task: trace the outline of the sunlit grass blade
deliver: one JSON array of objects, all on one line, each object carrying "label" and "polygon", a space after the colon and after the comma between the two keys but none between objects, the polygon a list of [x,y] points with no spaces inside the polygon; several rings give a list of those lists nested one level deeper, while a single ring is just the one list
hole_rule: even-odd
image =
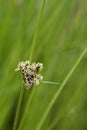
[{"label": "sunlit grass blade", "polygon": [[80,62],[87,51],[87,47],[82,53],[80,57],[79,57],[74,65],[66,77],[58,90],[55,94],[53,98],[52,99],[52,100],[45,111],[45,112],[42,117],[40,121],[37,126],[36,130],[40,130],[43,124],[51,109],[56,100],[62,91],[66,84],[69,79],[77,67]]},{"label": "sunlit grass blade", "polygon": [[46,129],[49,130],[50,130],[54,128],[61,118],[63,118],[64,115],[69,112],[70,108],[71,110],[72,108],[78,101],[79,100],[81,99],[84,93],[84,89],[85,90],[83,87],[84,85],[78,89],[75,93],[73,97],[71,98],[66,107],[66,109],[65,107],[63,111],[61,111],[60,115],[56,116],[55,118],[49,127],[49,128]]}]

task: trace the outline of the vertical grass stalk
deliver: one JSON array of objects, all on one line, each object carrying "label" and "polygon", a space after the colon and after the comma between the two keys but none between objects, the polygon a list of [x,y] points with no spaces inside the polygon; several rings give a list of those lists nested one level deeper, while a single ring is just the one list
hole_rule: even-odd
[{"label": "vertical grass stalk", "polygon": [[[41,6],[41,9],[38,18],[36,29],[34,34],[34,38],[33,37],[32,48],[31,48],[30,59],[29,60],[32,61],[32,58],[34,53],[34,48],[35,48],[36,40],[37,40],[38,32],[39,32],[39,26],[40,26],[40,22],[42,17],[42,14],[44,9],[45,2],[46,0],[42,0],[42,6]],[[19,119],[20,108],[21,108],[22,100],[23,99],[23,94],[24,94],[24,86],[22,86],[22,88],[21,88],[21,92],[20,92],[19,101],[18,101],[18,106],[17,106],[16,115],[15,115],[14,124],[13,124],[13,130],[17,130],[18,120]],[[22,118],[21,124],[24,120],[26,115],[26,111],[27,109],[26,108]],[[28,102],[31,100],[34,93],[34,89],[33,89],[30,98]],[[19,127],[19,129],[21,128]],[[20,126],[22,126],[20,125]],[[29,103],[28,104],[29,104]]]},{"label": "vertical grass stalk", "polygon": [[65,78],[59,89],[58,89],[50,103],[45,111],[44,116],[43,114],[42,118],[37,126],[36,130],[40,130],[43,124],[51,109],[57,98],[58,98],[66,84],[69,79],[77,67],[80,62],[87,51],[87,47],[86,50],[85,48],[81,55],[77,60],[76,62],[68,74]]},{"label": "vertical grass stalk", "polygon": [[[37,22],[36,29],[35,31],[33,40],[32,45],[30,56],[29,60],[30,60],[31,63],[34,52],[36,43],[39,30],[41,20],[44,8],[46,0],[42,0],[41,10],[40,10]],[[19,126],[18,130],[21,130],[22,128],[23,123],[26,117],[28,110],[28,108],[32,99],[35,92],[35,86],[32,90],[31,94],[28,100],[27,105],[24,112],[21,120]]]},{"label": "vertical grass stalk", "polygon": [[23,97],[24,91],[24,86],[22,86],[20,93],[18,104],[15,117],[13,126],[13,130],[17,130],[18,121],[19,117],[20,109]]},{"label": "vertical grass stalk", "polygon": [[34,38],[33,39],[31,51],[29,60],[32,61],[32,59],[34,52],[35,48],[34,50],[36,42],[39,30],[41,20],[44,8],[45,4],[45,1],[47,0],[42,0],[42,4],[41,9],[39,13],[38,19],[35,32],[34,34]]}]

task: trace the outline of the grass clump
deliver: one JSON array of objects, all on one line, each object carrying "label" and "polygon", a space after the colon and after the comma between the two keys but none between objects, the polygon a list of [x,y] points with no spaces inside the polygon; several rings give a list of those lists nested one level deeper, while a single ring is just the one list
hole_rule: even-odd
[{"label": "grass clump", "polygon": [[[86,93],[87,92],[86,85],[87,79],[86,81],[87,73],[86,69],[87,60],[87,40],[86,36],[87,32],[87,17],[86,0],[82,1],[72,0],[70,2],[67,0],[44,0],[38,1],[33,0],[17,1],[12,0],[12,2],[4,0],[0,2],[0,25],[1,29],[0,36],[0,130],[7,130],[11,129],[16,130],[16,129],[21,130],[53,130],[51,129],[60,130],[68,130],[72,129],[77,130],[85,130],[87,127],[87,118],[86,102],[87,98]],[[59,86],[52,84],[47,85],[45,84],[40,84],[36,87],[31,87],[28,92],[22,85],[20,75],[15,73],[15,69],[18,63],[18,62],[28,60],[32,62],[40,62],[44,64],[43,74],[44,80],[56,82],[60,82]],[[20,97],[18,102],[19,93],[20,93]]]}]

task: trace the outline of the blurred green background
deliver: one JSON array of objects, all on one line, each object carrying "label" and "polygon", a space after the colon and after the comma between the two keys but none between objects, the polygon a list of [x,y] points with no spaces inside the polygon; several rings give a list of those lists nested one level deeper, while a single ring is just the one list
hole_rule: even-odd
[{"label": "blurred green background", "polygon": [[[40,62],[44,64],[44,68],[42,73],[44,77],[44,80],[58,82],[62,83],[66,76],[69,72],[77,60],[77,59],[86,47],[87,45],[87,0],[47,0],[45,6],[44,12],[42,17],[37,40],[35,47],[33,58],[33,62]],[[22,86],[22,81],[21,74],[14,71],[20,61],[28,60],[31,52],[32,42],[37,22],[38,14],[40,10],[41,6],[41,0],[1,0],[0,3],[0,130],[12,130],[16,110],[20,91],[20,89]],[[86,54],[73,74],[68,81],[52,108],[47,117],[44,121],[40,129],[43,130],[87,130],[87,54]],[[26,114],[25,113],[25,110],[33,88],[29,89],[28,92],[25,88],[18,124],[19,130],[39,130],[38,127],[42,119],[45,112],[53,98],[57,90],[59,89],[60,85],[50,85],[41,83],[40,85],[36,87],[35,92],[29,105]],[[21,120],[24,115],[25,114],[25,119],[23,121]]]}]

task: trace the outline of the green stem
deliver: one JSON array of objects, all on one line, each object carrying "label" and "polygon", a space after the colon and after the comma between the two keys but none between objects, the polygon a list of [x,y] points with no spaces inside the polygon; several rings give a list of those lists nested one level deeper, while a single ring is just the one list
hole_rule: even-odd
[{"label": "green stem", "polygon": [[[66,107],[64,109],[60,114],[60,115],[56,117],[49,127],[50,128],[45,129],[48,130],[52,130],[56,125],[59,121],[61,119],[62,119],[65,114],[77,103],[80,98],[81,100],[81,96],[83,96],[83,88],[81,86],[79,89],[75,94],[70,100]],[[56,113],[56,115],[57,115],[57,114]]]},{"label": "green stem", "polygon": [[82,53],[81,55],[76,62],[68,74],[63,82],[60,87],[55,94],[52,100],[48,106],[43,116],[42,117],[42,118],[37,126],[36,130],[40,130],[43,124],[51,109],[57,98],[58,98],[66,84],[69,79],[77,67],[80,62],[87,51],[87,47]]},{"label": "green stem", "polygon": [[21,89],[19,99],[17,108],[16,113],[15,120],[14,118],[13,130],[16,130],[17,128],[18,121],[19,117],[20,110],[23,97],[24,91],[24,86],[22,86]]},{"label": "green stem", "polygon": [[45,1],[47,0],[43,0],[42,3],[41,9],[39,14],[37,23],[36,28],[34,35],[34,38],[33,39],[31,51],[29,60],[32,61],[33,53],[34,55],[34,50],[37,38],[39,30],[41,20],[44,8],[45,4]]},{"label": "green stem", "polygon": [[[41,9],[39,15],[37,23],[36,29],[33,40],[32,45],[30,57],[30,61],[32,61],[32,59],[33,55],[36,42],[38,34],[39,28],[40,23],[43,11],[45,3],[45,0],[43,0],[42,3]],[[20,110],[23,97],[24,91],[24,86],[22,86],[19,98],[18,105],[17,107],[16,114],[13,126],[13,130],[17,130],[18,121],[19,117]],[[21,119],[24,119],[20,122],[23,122],[25,118],[26,113],[25,115],[26,112],[26,110],[24,114],[23,113],[23,118]],[[35,92],[33,90],[30,98],[29,101],[31,101],[33,93]],[[29,104],[29,103],[28,102],[28,104]]]},{"label": "green stem", "polygon": [[[45,4],[46,0],[43,0],[42,2],[41,9],[39,14],[36,28],[33,40],[32,45],[30,57],[30,61],[32,61],[33,53],[34,55],[34,50],[37,38],[39,30],[39,28],[42,16]],[[31,94],[29,99],[28,100],[27,106],[26,107],[22,118],[19,126],[18,130],[21,130],[22,129],[22,125],[26,117],[30,103],[32,99],[35,92],[35,87],[34,87]]]}]

